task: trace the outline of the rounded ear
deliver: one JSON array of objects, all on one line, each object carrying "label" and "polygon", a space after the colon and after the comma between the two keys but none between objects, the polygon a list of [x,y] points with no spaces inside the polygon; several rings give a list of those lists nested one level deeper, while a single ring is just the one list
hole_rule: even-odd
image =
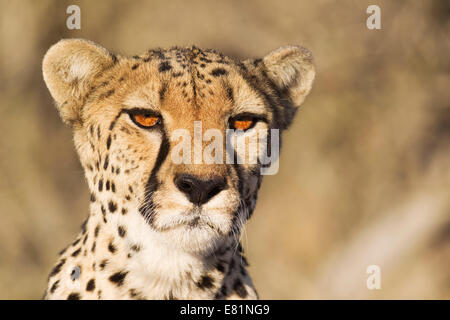
[{"label": "rounded ear", "polygon": [[62,119],[66,123],[72,125],[80,123],[80,111],[90,90],[92,80],[115,63],[117,58],[102,47],[92,42],[80,39],[64,39],[53,45],[47,52],[43,60],[43,74],[44,80],[55,102]]},{"label": "rounded ear", "polygon": [[273,51],[264,57],[263,60],[267,75],[282,92],[287,92],[295,107],[299,107],[311,89],[315,75],[315,69],[312,55],[306,48],[299,46],[285,46]]}]

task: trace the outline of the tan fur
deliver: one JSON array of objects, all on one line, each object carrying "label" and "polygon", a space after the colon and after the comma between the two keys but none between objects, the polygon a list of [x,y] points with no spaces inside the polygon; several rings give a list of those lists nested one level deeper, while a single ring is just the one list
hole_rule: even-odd
[{"label": "tan fur", "polygon": [[[286,129],[291,122],[296,110],[309,92],[314,78],[314,68],[311,54],[302,47],[283,47],[261,59],[238,62],[211,50],[202,50],[195,47],[148,51],[141,56],[129,57],[117,56],[86,40],[62,40],[50,48],[43,61],[44,79],[64,122],[73,126],[75,145],[92,194],[90,215],[76,241],[62,253],[50,276],[45,297],[53,299],[172,299],[223,299],[230,298],[255,299],[257,295],[246,269],[246,263],[238,239],[240,228],[251,215],[262,178],[258,173],[258,164],[174,164],[169,156],[176,143],[172,138],[176,129],[185,129],[194,137],[194,121],[202,120],[202,132],[212,128],[224,133],[231,118],[242,113],[263,115],[267,121],[260,121],[246,135],[248,146],[257,129]],[[190,174],[203,179],[223,178],[227,187],[198,208],[192,204],[173,182],[177,174]],[[126,112],[135,108],[148,109],[159,113],[163,122],[161,129],[149,130],[137,126]],[[80,277],[71,280],[71,272],[78,266],[81,270]],[[165,145],[169,154],[158,165],[158,159]],[[201,150],[207,148],[209,142],[203,140]]]}]

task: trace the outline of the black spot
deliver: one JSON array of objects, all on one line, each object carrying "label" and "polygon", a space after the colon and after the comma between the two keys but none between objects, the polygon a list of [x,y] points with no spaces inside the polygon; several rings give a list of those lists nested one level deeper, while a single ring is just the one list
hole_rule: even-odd
[{"label": "black spot", "polygon": [[212,288],[213,286],[213,281],[211,277],[207,276],[202,276],[202,278],[197,282],[197,286],[201,289],[205,289]]},{"label": "black spot", "polygon": [[63,265],[65,264],[66,260],[67,259],[62,259],[52,270],[49,276],[50,277],[51,277],[59,273]]},{"label": "black spot", "polygon": [[67,247],[63,249],[57,254],[61,255],[65,253],[68,247]]},{"label": "black spot", "polygon": [[139,252],[141,248],[140,247],[139,245],[135,244],[131,246],[131,249],[136,252]]},{"label": "black spot", "polygon": [[134,64],[131,69],[134,70],[136,70],[139,66],[139,64]]},{"label": "black spot", "polygon": [[118,62],[118,59],[116,55],[112,53],[109,53],[110,56],[114,65],[115,64]]},{"label": "black spot", "polygon": [[165,84],[163,84],[159,92],[160,101],[162,102],[164,99],[167,88],[167,85]]},{"label": "black spot", "polygon": [[94,240],[92,247],[91,248],[91,252],[95,252],[96,247],[96,243]]},{"label": "black spot", "polygon": [[159,72],[164,72],[169,70],[173,67],[168,63],[170,62],[165,61],[163,62],[161,62],[159,66]]},{"label": "black spot", "polygon": [[262,59],[255,59],[253,62],[253,64],[256,68],[258,65],[258,64],[262,62]]},{"label": "black spot", "polygon": [[228,292],[226,291],[228,291],[226,286],[224,285],[223,285],[216,294],[215,297],[215,299],[223,299],[227,296]]},{"label": "black spot", "polygon": [[100,193],[103,189],[103,181],[101,178],[99,181],[98,188],[98,189]]},{"label": "black spot", "polygon": [[177,73],[173,73],[172,77],[177,78],[175,77],[179,77],[183,75],[183,72],[175,72]]},{"label": "black spot", "polygon": [[213,62],[212,61],[212,60],[202,57],[199,58],[199,59],[204,62],[209,63]]},{"label": "black spot", "polygon": [[143,296],[141,292],[140,292],[135,289],[130,289],[129,292],[131,298],[139,300],[147,300],[145,296]]},{"label": "black spot", "polygon": [[218,264],[217,262],[216,268],[219,272],[223,273],[225,272],[225,268],[223,264],[219,262]]},{"label": "black spot", "polygon": [[91,193],[90,198],[90,202],[95,202],[96,200],[95,195]]},{"label": "black spot", "polygon": [[111,190],[110,189],[110,182],[111,181],[107,180],[105,186],[107,191]]},{"label": "black spot", "polygon": [[87,232],[86,231],[87,219],[82,223],[81,228],[83,234]]},{"label": "black spot", "polygon": [[102,261],[99,266],[100,266],[101,270],[105,270],[103,269],[108,265],[109,261],[106,259]]},{"label": "black spot", "polygon": [[126,208],[122,208],[121,212],[123,216],[124,215],[127,214],[127,209]]},{"label": "black spot", "polygon": [[58,287],[60,280],[56,280],[53,284],[50,289],[50,293],[52,293],[53,294]]},{"label": "black spot", "polygon": [[114,283],[118,286],[122,286],[124,282],[124,280],[128,272],[126,271],[121,271],[116,273],[115,273],[109,277],[109,280]]},{"label": "black spot", "polygon": [[112,182],[111,187],[112,192],[116,193],[114,192],[116,192],[116,188],[114,182]]},{"label": "black spot", "polygon": [[81,298],[79,293],[71,293],[67,298],[67,300],[80,300]]},{"label": "black spot", "polygon": [[78,256],[81,251],[81,248],[78,249],[71,254],[72,257],[74,257]]},{"label": "black spot", "polygon": [[103,168],[106,170],[108,166],[109,162],[109,155],[106,155]]},{"label": "black spot", "polygon": [[113,94],[114,94],[115,90],[113,89],[112,89],[108,91],[100,97],[100,99],[105,98],[107,98]]},{"label": "black spot", "polygon": [[72,244],[72,246],[75,246],[79,243],[81,239],[79,238],[75,240]]},{"label": "black spot", "polygon": [[125,197],[127,201],[130,201],[131,199],[130,195],[126,195],[126,197]]},{"label": "black spot", "polygon": [[111,241],[108,246],[108,250],[112,253],[114,254],[117,250],[113,243]]},{"label": "black spot", "polygon": [[232,102],[234,101],[233,90],[231,87],[228,87],[226,91],[227,91],[227,95],[230,101]]},{"label": "black spot", "polygon": [[125,228],[126,227],[120,226],[118,228],[118,233],[120,237],[124,237],[126,235],[126,231]]},{"label": "black spot", "polygon": [[107,148],[109,151],[111,144],[111,135],[109,135],[107,141]]},{"label": "black spot", "polygon": [[93,291],[95,288],[95,281],[96,280],[92,279],[87,283],[86,290],[89,291]]},{"label": "black spot", "polygon": [[100,226],[101,225],[97,225],[94,231],[94,236],[97,237],[99,232]]},{"label": "black spot", "polygon": [[112,201],[111,200],[108,204],[109,211],[112,213],[114,213],[117,209],[117,205]]},{"label": "black spot", "polygon": [[233,286],[233,290],[237,293],[239,297],[243,298],[247,297],[248,294],[247,291],[242,283],[240,279],[236,279]]},{"label": "black spot", "polygon": [[213,77],[218,77],[222,75],[226,75],[228,73],[225,69],[221,68],[216,68],[211,71],[211,75],[215,76]]}]

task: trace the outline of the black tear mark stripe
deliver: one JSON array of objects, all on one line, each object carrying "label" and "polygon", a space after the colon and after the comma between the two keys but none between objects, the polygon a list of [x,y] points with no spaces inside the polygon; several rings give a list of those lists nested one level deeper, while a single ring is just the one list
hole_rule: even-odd
[{"label": "black tear mark stripe", "polygon": [[166,159],[170,149],[170,143],[163,128],[162,135],[162,141],[158,153],[156,161],[149,178],[145,188],[145,194],[144,205],[140,206],[139,211],[152,227],[154,216],[152,195],[154,191],[156,191],[160,183],[158,182],[157,174],[162,164]]}]

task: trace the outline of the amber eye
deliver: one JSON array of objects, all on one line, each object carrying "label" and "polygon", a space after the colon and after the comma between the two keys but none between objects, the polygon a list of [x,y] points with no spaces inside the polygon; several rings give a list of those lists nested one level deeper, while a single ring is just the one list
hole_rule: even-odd
[{"label": "amber eye", "polygon": [[250,118],[245,118],[239,119],[240,118],[232,120],[231,125],[233,129],[238,130],[242,130],[244,131],[250,128],[254,125],[255,121],[254,119]]},{"label": "amber eye", "polygon": [[158,116],[146,113],[134,113],[136,114],[131,114],[131,117],[134,122],[141,126],[145,128],[150,128],[155,126],[160,123],[160,117]]}]

